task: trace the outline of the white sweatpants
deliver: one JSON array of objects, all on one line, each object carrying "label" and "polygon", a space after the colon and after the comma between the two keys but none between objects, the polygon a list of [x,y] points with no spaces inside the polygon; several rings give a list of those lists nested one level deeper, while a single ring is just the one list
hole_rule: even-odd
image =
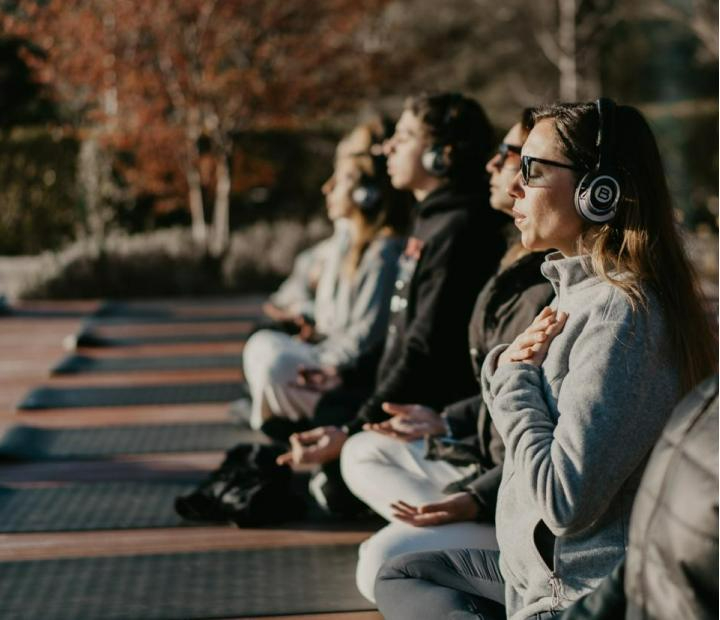
[{"label": "white sweatpants", "polygon": [[266,419],[273,415],[295,420],[311,416],[320,397],[320,393],[293,387],[289,384],[295,381],[298,369],[301,365],[314,366],[318,365],[315,346],[298,340],[286,334],[271,330],[260,330],[249,338],[243,350],[243,369],[252,399],[252,406],[250,423],[253,428],[258,429]]},{"label": "white sweatpants", "polygon": [[343,447],[341,458],[341,469],[344,480],[353,493],[391,523],[360,545],[356,577],[357,586],[362,595],[374,602],[374,582],[380,566],[389,558],[408,552],[457,548],[497,549],[494,527],[474,522],[465,522],[429,527],[415,527],[398,521],[392,517],[390,506],[393,501],[403,500],[413,505],[430,503],[446,498],[442,491],[446,485],[471,473],[473,467],[457,467],[443,461],[432,461],[424,458],[424,445],[422,441],[404,442],[371,432],[363,432],[349,438]]}]

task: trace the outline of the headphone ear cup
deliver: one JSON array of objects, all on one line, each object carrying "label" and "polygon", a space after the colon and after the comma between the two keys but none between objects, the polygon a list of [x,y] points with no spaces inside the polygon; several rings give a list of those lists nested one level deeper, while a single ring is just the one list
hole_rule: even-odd
[{"label": "headphone ear cup", "polygon": [[607,174],[599,174],[595,172],[589,172],[582,177],[577,186],[574,198],[574,202],[577,213],[587,222],[593,224],[602,224],[610,221],[615,217],[621,194],[620,185],[614,176]]},{"label": "headphone ear cup", "polygon": [[382,196],[379,188],[373,184],[363,183],[354,188],[351,194],[351,198],[361,211],[366,212],[373,212],[380,204]]},{"label": "headphone ear cup", "polygon": [[435,176],[441,177],[446,175],[449,170],[449,162],[443,147],[437,146],[425,151],[422,155],[421,160],[423,168],[429,173]]}]

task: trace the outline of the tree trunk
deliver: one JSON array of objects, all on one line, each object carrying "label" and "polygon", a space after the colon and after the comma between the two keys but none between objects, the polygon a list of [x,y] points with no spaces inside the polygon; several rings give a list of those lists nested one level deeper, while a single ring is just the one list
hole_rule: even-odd
[{"label": "tree trunk", "polygon": [[80,192],[83,199],[85,214],[86,229],[89,235],[99,246],[103,245],[105,234],[105,218],[103,212],[103,198],[102,193],[104,166],[103,157],[95,131],[91,131],[89,136],[82,141],[78,155],[78,180],[80,187]]},{"label": "tree trunk", "polygon": [[577,101],[578,95],[578,85],[576,43],[576,27],[577,11],[576,0],[558,0],[559,17],[558,40],[560,51],[557,65],[559,70],[559,93],[561,101],[572,102]]},{"label": "tree trunk", "polygon": [[207,243],[207,227],[205,221],[203,203],[202,188],[200,172],[195,166],[189,165],[186,170],[186,177],[188,185],[188,196],[192,225],[192,236],[194,241],[199,245],[205,246]]},{"label": "tree trunk", "polygon": [[213,256],[218,256],[228,249],[230,236],[229,233],[229,208],[231,184],[230,157],[224,153],[216,159],[216,186],[213,219],[212,237],[210,245],[210,251]]}]

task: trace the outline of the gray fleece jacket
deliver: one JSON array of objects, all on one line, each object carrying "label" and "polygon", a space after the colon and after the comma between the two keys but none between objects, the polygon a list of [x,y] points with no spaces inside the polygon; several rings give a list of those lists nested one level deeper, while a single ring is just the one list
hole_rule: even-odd
[{"label": "gray fleece jacket", "polygon": [[541,368],[525,363],[506,364],[495,371],[497,358],[507,345],[500,345],[490,352],[483,366],[482,389],[494,423],[505,443],[506,453],[496,515],[497,538],[501,552],[500,565],[506,584],[506,603],[509,619],[521,620],[543,611],[562,609],[597,586],[625,554],[631,505],[648,455],[681,394],[678,364],[670,352],[665,319],[656,296],[647,290],[648,308],[634,313],[624,293],[593,274],[587,257],[565,258],[559,253],[549,255],[541,268],[557,294],[551,306],[569,314],[563,331],[553,340]]}]

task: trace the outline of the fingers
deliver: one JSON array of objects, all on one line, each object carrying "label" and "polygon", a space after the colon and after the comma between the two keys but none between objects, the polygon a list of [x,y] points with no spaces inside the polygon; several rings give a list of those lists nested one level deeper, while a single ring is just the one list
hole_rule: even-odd
[{"label": "fingers", "polygon": [[554,310],[549,306],[547,306],[542,309],[540,313],[536,316],[531,325],[535,325],[538,323],[554,314]]},{"label": "fingers", "polygon": [[317,428],[298,433],[293,433],[289,438],[292,446],[294,441],[297,441],[299,445],[308,445],[317,442],[320,438],[324,436],[326,432],[324,427],[317,427]]},{"label": "fingers", "polygon": [[403,522],[419,527],[443,524],[451,521],[451,514],[445,510],[440,509],[430,511],[430,506],[441,506],[441,504],[429,504],[418,508],[403,501],[398,501],[391,504],[394,517]]},{"label": "fingers", "polygon": [[279,465],[288,465],[292,464],[293,460],[293,454],[292,450],[287,452],[280,455],[276,458],[276,463]]},{"label": "fingers", "polygon": [[386,423],[382,423],[378,424],[365,424],[363,427],[364,430],[374,432],[395,439],[403,441],[412,441],[423,436],[422,434],[418,435],[416,431],[409,431],[407,432],[397,429]]},{"label": "fingers", "polygon": [[403,521],[410,522],[419,514],[417,507],[409,504],[401,500],[394,502],[390,505],[393,512],[393,516]]},{"label": "fingers", "polygon": [[547,333],[549,337],[553,337],[561,332],[566,322],[568,317],[568,313],[562,311],[557,314],[557,318],[554,324],[548,329]]},{"label": "fingers", "polygon": [[409,414],[410,410],[414,405],[408,405],[395,403],[385,402],[382,405],[382,409],[387,413],[392,416],[397,415],[405,415]]}]

